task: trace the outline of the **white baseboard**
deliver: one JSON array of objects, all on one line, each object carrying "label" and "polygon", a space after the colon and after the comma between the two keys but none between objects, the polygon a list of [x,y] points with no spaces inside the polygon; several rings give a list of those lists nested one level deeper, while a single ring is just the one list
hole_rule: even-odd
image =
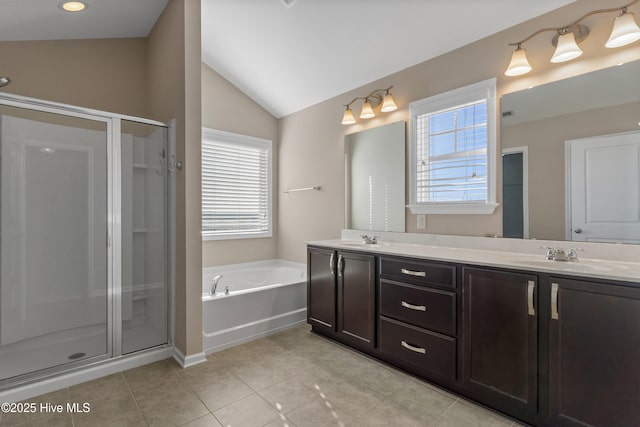
[{"label": "white baseboard", "polygon": [[179,349],[174,347],[173,352],[173,358],[179,363],[181,367],[186,368],[202,363],[207,361],[205,353],[201,352],[185,356]]}]

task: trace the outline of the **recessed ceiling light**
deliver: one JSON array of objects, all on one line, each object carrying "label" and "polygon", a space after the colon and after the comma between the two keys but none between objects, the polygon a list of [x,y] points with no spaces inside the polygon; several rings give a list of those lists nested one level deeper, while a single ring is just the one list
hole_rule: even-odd
[{"label": "recessed ceiling light", "polygon": [[79,1],[65,1],[61,3],[60,3],[59,7],[63,10],[69,12],[79,12],[85,10],[87,6],[87,4],[83,2]]}]

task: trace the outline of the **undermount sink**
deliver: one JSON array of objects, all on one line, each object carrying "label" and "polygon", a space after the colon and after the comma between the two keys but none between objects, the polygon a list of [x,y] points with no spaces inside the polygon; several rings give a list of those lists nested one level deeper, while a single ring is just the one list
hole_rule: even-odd
[{"label": "undermount sink", "polygon": [[343,246],[347,246],[357,248],[365,248],[363,249],[370,248],[377,248],[383,246],[388,246],[391,244],[387,242],[379,242],[375,244],[369,244],[357,241],[341,241],[339,244]]},{"label": "undermount sink", "polygon": [[569,271],[582,272],[605,272],[614,271],[616,267],[621,268],[622,266],[617,266],[604,265],[600,263],[595,263],[592,261],[583,262],[583,261],[576,262],[544,260],[519,260],[515,263],[533,267],[550,268]]}]

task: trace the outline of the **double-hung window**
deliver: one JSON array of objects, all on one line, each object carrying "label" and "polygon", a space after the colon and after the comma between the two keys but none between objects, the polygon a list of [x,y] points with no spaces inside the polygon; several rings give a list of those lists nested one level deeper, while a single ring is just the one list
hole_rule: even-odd
[{"label": "double-hung window", "polygon": [[202,137],[202,235],[204,240],[249,238],[256,237],[270,237],[272,233],[272,191],[271,187],[272,165],[272,142],[268,140],[203,128]]},{"label": "double-hung window", "polygon": [[496,141],[495,132],[496,122],[495,79],[491,79],[410,103],[411,131],[411,175],[410,208],[412,213],[427,214],[491,214],[495,208],[495,165]]}]

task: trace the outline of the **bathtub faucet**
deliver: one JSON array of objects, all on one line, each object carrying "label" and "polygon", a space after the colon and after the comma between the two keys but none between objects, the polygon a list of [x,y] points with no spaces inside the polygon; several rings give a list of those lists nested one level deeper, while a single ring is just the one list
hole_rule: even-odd
[{"label": "bathtub faucet", "polygon": [[215,295],[217,287],[219,281],[222,277],[224,275],[220,274],[218,275],[217,275],[212,279],[212,283],[210,291],[210,295]]}]

